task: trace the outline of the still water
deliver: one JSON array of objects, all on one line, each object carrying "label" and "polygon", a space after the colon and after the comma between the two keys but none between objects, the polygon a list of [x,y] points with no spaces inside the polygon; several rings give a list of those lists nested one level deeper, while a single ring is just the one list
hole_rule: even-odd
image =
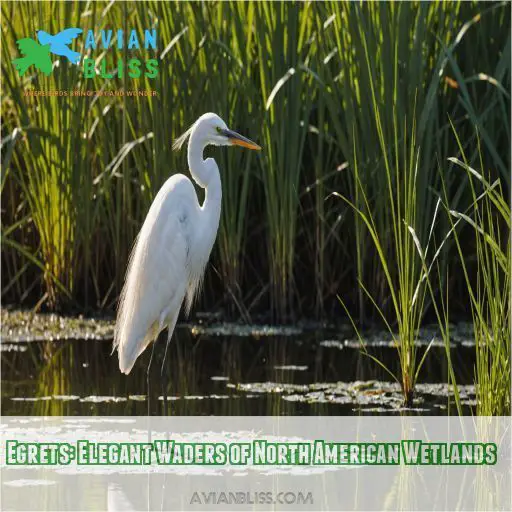
[{"label": "still water", "polygon": [[[252,329],[231,334],[229,329],[204,330],[182,325],[176,331],[167,356],[169,379],[167,393],[170,415],[314,415],[411,414],[434,415],[457,414],[448,382],[445,348],[438,342],[431,347],[421,371],[413,408],[403,408],[399,386],[386,371],[360,350],[359,342],[345,332],[317,330],[298,333],[292,329]],[[88,339],[57,341],[10,341],[3,336],[1,347],[2,393],[2,415],[146,415],[148,411],[146,372],[150,354],[149,349],[139,358],[130,375],[126,376],[119,372],[116,354],[111,355],[111,341]],[[471,414],[475,404],[475,390],[471,384],[475,358],[474,345],[458,341],[452,344],[451,353],[465,414]],[[163,405],[160,371],[165,345],[162,339],[157,345],[150,374],[150,408],[153,415],[162,415]],[[388,339],[375,334],[368,337],[368,351],[384,363],[393,374],[400,375],[397,353]],[[430,334],[428,330],[421,335],[418,361],[429,343]]]}]

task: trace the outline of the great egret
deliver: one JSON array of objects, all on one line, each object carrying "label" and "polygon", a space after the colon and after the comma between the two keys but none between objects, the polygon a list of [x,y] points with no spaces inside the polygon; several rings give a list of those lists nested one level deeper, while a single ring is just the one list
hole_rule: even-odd
[{"label": "great egret", "polygon": [[[167,328],[168,333],[162,368],[163,379],[166,354],[183,301],[186,300],[186,310],[188,314],[198,290],[217,234],[220,216],[222,190],[219,169],[213,158],[203,159],[203,151],[207,145],[237,145],[258,151],[261,147],[239,134],[228,129],[224,121],[215,113],[205,113],[187,131],[174,142],[173,149],[180,149],[188,138],[188,162],[190,173],[197,184],[205,189],[205,201],[200,205],[192,181],[182,174],[175,174],[166,181],[153,201],[137,239],[130,259],[123,289],[121,295],[115,329],[113,350],[118,349],[120,371],[129,374],[137,358],[151,342],[156,340],[160,332]],[[149,400],[149,369],[153,356],[152,352],[148,368],[148,404]],[[166,389],[164,389],[164,403],[166,406]]]}]

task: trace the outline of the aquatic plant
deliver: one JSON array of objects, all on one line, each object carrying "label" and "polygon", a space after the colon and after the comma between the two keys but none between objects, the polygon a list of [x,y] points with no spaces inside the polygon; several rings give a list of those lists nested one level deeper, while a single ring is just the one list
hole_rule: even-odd
[{"label": "aquatic plant", "polygon": [[[256,2],[146,2],[127,3],[3,2],[2,71],[4,96],[2,100],[2,300],[59,309],[114,311],[132,244],[157,190],[170,174],[185,168],[185,155],[171,152],[171,141],[204,111],[217,111],[227,122],[262,143],[265,150],[260,158],[240,152],[216,153],[226,170],[223,174],[224,203],[218,240],[201,307],[222,309],[246,320],[257,313],[271,311],[275,320],[306,315],[324,316],[339,314],[336,295],[342,295],[351,313],[364,322],[381,321],[361,281],[389,320],[395,309],[388,295],[386,274],[364,221],[328,197],[332,191],[343,192],[360,210],[365,192],[386,259],[395,253],[393,213],[388,204],[388,178],[381,143],[394,144],[395,136],[403,148],[410,147],[412,122],[416,119],[414,156],[417,165],[415,230],[424,244],[437,206],[430,188],[439,189],[438,163],[457,152],[447,119],[451,115],[472,166],[477,160],[473,127],[478,125],[485,159],[502,181],[505,195],[510,187],[509,154],[510,21],[508,5],[446,2],[394,3],[315,2],[299,4]],[[19,56],[14,42],[41,27],[54,34],[64,25],[93,28],[95,34],[108,27],[158,30],[159,77],[116,77],[116,60],[108,60],[111,79],[81,77],[68,62],[58,63],[50,77],[35,73],[19,77],[10,60]],[[135,88],[155,90],[157,96],[41,97],[24,95],[24,90],[127,90]],[[468,184],[442,169],[454,208],[471,194]],[[462,274],[432,285],[452,293],[462,285]],[[106,57],[83,47],[84,38],[77,38],[74,49],[86,56]],[[385,154],[392,173],[398,155],[403,166],[404,157],[392,149]],[[354,154],[358,154],[359,184],[354,180]],[[434,235],[446,232],[446,220],[441,220]],[[442,267],[451,255],[445,251],[438,259]],[[379,111],[380,134],[375,116],[375,105]],[[463,312],[465,304],[449,304]]]},{"label": "aquatic plant", "polygon": [[[511,227],[511,211],[509,202],[505,199],[500,178],[492,181],[481,160],[480,165],[482,171],[477,171],[468,164],[461,146],[462,161],[454,157],[450,161],[465,170],[472,192],[470,209],[467,213],[452,209],[447,205],[447,209],[454,228],[456,223],[462,223],[458,230],[454,230],[457,249],[470,300],[476,346],[476,366],[474,372],[477,396],[477,414],[484,416],[498,415],[505,416],[510,414],[511,406],[510,388],[511,384],[511,305],[510,301],[511,287],[510,233]],[[464,253],[462,240],[473,239],[476,247],[476,258],[477,274],[474,278],[469,271],[470,260],[474,257]]]}]

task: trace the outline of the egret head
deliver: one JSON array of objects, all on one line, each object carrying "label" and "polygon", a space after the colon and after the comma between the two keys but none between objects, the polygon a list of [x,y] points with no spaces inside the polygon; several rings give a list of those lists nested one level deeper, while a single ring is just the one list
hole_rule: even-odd
[{"label": "egret head", "polygon": [[180,149],[189,137],[197,138],[204,146],[209,145],[215,145],[219,146],[228,145],[228,146],[235,145],[241,146],[253,150],[261,150],[260,146],[243,136],[229,129],[226,124],[217,114],[211,113],[206,113],[201,116],[189,129],[174,142],[173,149]]}]

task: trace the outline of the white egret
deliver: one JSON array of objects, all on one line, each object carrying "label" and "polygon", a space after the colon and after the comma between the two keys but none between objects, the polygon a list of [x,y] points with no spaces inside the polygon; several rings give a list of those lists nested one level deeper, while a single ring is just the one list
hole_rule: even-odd
[{"label": "white egret", "polygon": [[[118,350],[120,372],[129,374],[137,358],[151,342],[155,342],[160,332],[167,328],[168,334],[162,369],[163,378],[167,348],[171,339],[182,304],[185,299],[188,314],[200,285],[217,234],[221,210],[222,189],[219,168],[213,158],[203,159],[203,151],[207,145],[237,145],[258,151],[261,147],[239,134],[228,129],[224,121],[216,114],[206,112],[185,133],[174,142],[173,149],[180,149],[188,138],[188,163],[191,176],[199,186],[205,189],[205,201],[200,205],[192,181],[182,174],[175,174],[166,181],[153,201],[137,239],[131,255],[119,305],[115,329],[113,350]],[[148,365],[148,403],[149,399],[149,369]]]}]

